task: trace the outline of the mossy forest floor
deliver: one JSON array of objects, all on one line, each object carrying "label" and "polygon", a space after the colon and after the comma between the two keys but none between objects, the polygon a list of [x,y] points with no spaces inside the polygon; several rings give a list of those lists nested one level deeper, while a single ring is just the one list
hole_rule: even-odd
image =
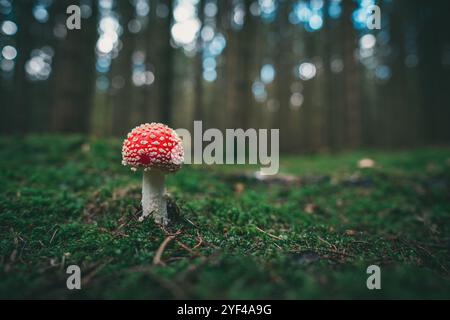
[{"label": "mossy forest floor", "polygon": [[[138,222],[141,174],[132,172],[121,166],[121,142],[117,140],[96,140],[79,137],[30,136],[23,138],[0,138],[0,298],[127,298],[170,299],[174,298],[285,299],[336,298],[450,298],[450,148],[434,148],[394,152],[362,151],[330,155],[282,157],[281,176],[263,181],[253,178],[251,167],[204,167],[186,166],[178,173],[169,177],[167,183],[172,200],[171,213],[179,215],[176,224],[165,231],[151,221]],[[69,291],[66,287],[66,267],[75,264],[82,269],[82,291]],[[366,268],[373,264],[381,266],[381,291],[368,291]],[[361,169],[356,165],[363,157],[376,161],[374,168]],[[161,245],[171,234],[176,234],[163,250],[159,260],[156,254]]]}]

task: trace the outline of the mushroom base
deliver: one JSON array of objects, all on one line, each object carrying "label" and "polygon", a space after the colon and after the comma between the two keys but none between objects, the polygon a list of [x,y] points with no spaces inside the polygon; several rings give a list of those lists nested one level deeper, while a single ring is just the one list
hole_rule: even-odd
[{"label": "mushroom base", "polygon": [[139,220],[142,221],[149,216],[152,215],[156,223],[167,225],[169,222],[167,211],[167,203],[165,195],[165,175],[161,171],[157,170],[148,170],[144,172],[143,176],[142,195],[142,207],[143,213]]}]

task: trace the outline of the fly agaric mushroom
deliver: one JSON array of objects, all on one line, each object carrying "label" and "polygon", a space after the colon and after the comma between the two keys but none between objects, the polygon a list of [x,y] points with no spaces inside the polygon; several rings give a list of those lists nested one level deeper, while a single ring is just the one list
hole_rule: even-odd
[{"label": "fly agaric mushroom", "polygon": [[157,123],[147,123],[134,128],[123,142],[122,155],[122,164],[125,166],[130,166],[132,171],[143,168],[142,201],[142,215],[138,221],[142,221],[148,216],[153,215],[155,222],[166,225],[168,224],[169,220],[167,213],[167,203],[165,195],[165,175],[176,171],[181,168],[184,161],[184,150],[182,145],[182,141],[174,130],[163,124]]}]

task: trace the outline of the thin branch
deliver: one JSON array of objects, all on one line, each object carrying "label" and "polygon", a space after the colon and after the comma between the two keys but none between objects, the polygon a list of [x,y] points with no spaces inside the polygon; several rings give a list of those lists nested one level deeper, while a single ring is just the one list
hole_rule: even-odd
[{"label": "thin branch", "polygon": [[49,242],[50,245],[53,241],[56,235],[56,233],[60,230],[57,228],[54,232]]},{"label": "thin branch", "polygon": [[164,252],[168,244],[178,236],[181,232],[181,230],[179,230],[174,234],[172,234],[166,237],[164,241],[161,244],[157,251],[153,260],[153,264],[156,265],[160,265],[164,266],[165,264],[161,259],[162,255]]},{"label": "thin branch", "polygon": [[267,232],[256,226],[254,227],[259,231],[272,238],[276,240],[284,240],[281,237],[273,235],[273,234]]},{"label": "thin branch", "polygon": [[319,236],[318,235],[318,239],[322,242],[328,245],[332,248],[333,248],[333,250],[337,251],[337,247],[334,245],[333,245],[329,242]]},{"label": "thin branch", "polygon": [[203,244],[203,239],[197,230],[197,238],[199,242],[193,247],[193,249],[197,249],[199,247]]},{"label": "thin branch", "polygon": [[177,244],[184,249],[193,255],[197,256],[201,256],[202,255],[198,253],[193,251],[193,250],[186,245],[182,242],[180,240],[176,240]]}]

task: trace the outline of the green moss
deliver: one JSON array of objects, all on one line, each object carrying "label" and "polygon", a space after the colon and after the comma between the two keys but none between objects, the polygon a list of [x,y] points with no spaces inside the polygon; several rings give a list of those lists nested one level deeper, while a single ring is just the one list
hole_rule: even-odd
[{"label": "green moss", "polygon": [[[0,298],[254,298],[450,298],[450,150],[445,148],[424,149],[398,152],[360,151],[340,154],[297,157],[291,156],[282,159],[281,172],[299,177],[300,181],[282,180],[262,182],[251,178],[252,167],[233,166],[200,167],[188,166],[168,179],[168,189],[181,214],[171,231],[182,230],[175,241],[170,242],[162,256],[163,265],[155,266],[153,262],[157,250],[168,234],[150,221],[138,223],[141,175],[120,166],[120,141],[90,139],[79,136],[29,136],[0,139]],[[65,266],[79,264],[83,273],[83,290],[75,292],[67,291]],[[374,292],[366,289],[366,267],[376,263],[382,267],[382,290]],[[369,169],[359,169],[356,162],[366,157],[376,160],[376,167]]]}]

